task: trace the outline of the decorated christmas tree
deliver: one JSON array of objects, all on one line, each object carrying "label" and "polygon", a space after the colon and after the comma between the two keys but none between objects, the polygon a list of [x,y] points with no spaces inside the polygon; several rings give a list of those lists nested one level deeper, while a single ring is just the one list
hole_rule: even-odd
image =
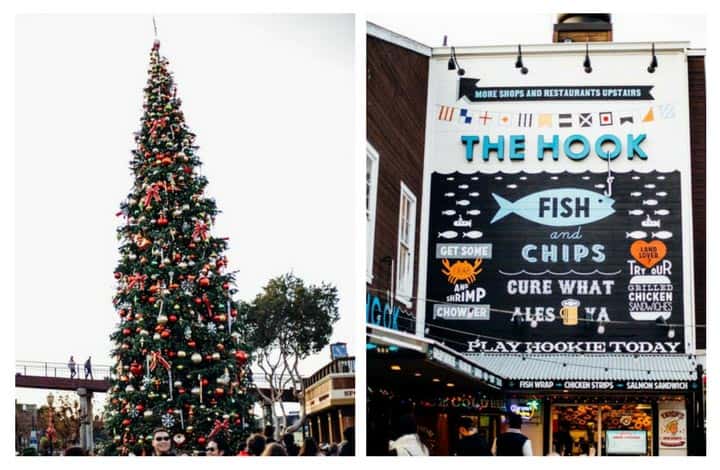
[{"label": "decorated christmas tree", "polygon": [[150,54],[149,78],[144,93],[142,126],[135,138],[137,145],[131,163],[135,183],[118,213],[124,220],[118,231],[121,259],[114,274],[118,284],[113,303],[120,319],[116,330],[111,336],[116,363],[105,413],[106,428],[114,440],[106,452],[120,454],[149,443],[154,428],[167,427],[176,448],[182,453],[205,449],[208,440],[224,439],[232,451],[239,449],[249,430],[250,409],[253,401],[247,348],[243,342],[243,324],[232,296],[235,292],[233,273],[227,272],[226,239],[213,237],[210,232],[218,211],[214,200],[203,195],[208,180],[199,173],[200,161],[194,141],[195,136],[187,127],[167,60],[159,54],[160,41],[155,41]]}]

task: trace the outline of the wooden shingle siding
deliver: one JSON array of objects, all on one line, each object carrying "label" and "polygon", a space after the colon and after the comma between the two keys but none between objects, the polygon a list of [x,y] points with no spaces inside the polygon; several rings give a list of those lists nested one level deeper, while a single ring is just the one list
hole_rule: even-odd
[{"label": "wooden shingle siding", "polygon": [[[693,222],[695,295],[695,324],[700,325],[705,325],[707,320],[706,309],[706,100],[705,61],[703,56],[689,56],[688,61],[690,125],[691,149]],[[696,328],[697,339],[696,344],[697,349],[706,349],[706,328]]]},{"label": "wooden shingle siding", "polygon": [[[374,289],[389,290],[391,285],[390,265],[381,261],[386,256],[393,257],[397,265],[398,224],[401,180],[417,197],[415,228],[414,281],[412,296],[417,296],[417,275],[421,202],[428,75],[428,57],[374,37],[367,35],[367,140],[379,153],[379,163],[373,267],[373,283],[367,287]],[[417,302],[413,298],[413,307],[407,310],[414,312]],[[370,291],[374,296],[378,292]]]}]

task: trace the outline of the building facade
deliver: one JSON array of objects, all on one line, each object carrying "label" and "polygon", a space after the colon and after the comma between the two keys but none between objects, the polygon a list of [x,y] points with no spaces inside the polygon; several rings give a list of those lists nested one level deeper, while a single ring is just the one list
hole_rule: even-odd
[{"label": "building facade", "polygon": [[[368,311],[368,426],[372,434],[373,420],[391,422],[386,410],[372,414],[373,385],[394,384],[382,393],[414,403],[413,414],[427,401],[417,390],[431,390],[428,384],[402,388],[429,371],[437,379],[436,366],[444,369],[446,387],[464,383],[466,402],[486,405],[459,411],[476,417],[491,439],[503,420],[483,417],[517,412],[523,416],[537,456],[555,452],[578,456],[591,450],[599,455],[705,455],[703,383],[705,338],[705,126],[704,52],[691,49],[688,43],[613,43],[609,14],[578,18],[560,15],[552,45],[432,48],[427,56],[427,83],[417,80],[423,72],[408,68],[402,56],[418,57],[415,44],[371,24],[368,35],[368,142],[384,142],[383,152],[397,160],[389,184],[423,173],[421,190],[412,192],[417,204],[415,302],[411,305],[415,331],[393,333],[393,324],[380,325]],[[447,407],[435,404],[430,426],[439,443],[433,451],[441,456],[453,453],[454,433]],[[413,79],[417,90],[427,90],[424,132],[405,124]],[[375,232],[368,230],[369,243],[382,246],[390,236],[375,224]],[[407,150],[415,142],[425,142],[420,163]],[[368,201],[380,206],[387,201],[368,190]],[[383,94],[375,80],[397,91]],[[375,286],[368,276],[368,303]],[[368,158],[368,181],[372,181],[372,161]]]}]

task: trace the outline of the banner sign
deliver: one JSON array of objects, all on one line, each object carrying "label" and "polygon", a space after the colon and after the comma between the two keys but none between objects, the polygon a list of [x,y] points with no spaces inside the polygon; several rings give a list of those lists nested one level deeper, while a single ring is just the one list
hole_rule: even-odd
[{"label": "banner sign", "polygon": [[683,324],[683,282],[680,183],[679,172],[615,173],[610,196],[606,173],[472,173],[432,174],[431,181],[428,257],[427,298],[430,303],[426,320],[431,335],[446,337],[455,348],[467,352],[556,352],[683,353],[683,332],[679,328],[670,339],[669,329],[657,323]]},{"label": "banner sign", "polygon": [[659,444],[660,448],[678,449],[687,447],[686,415],[684,409],[669,409],[659,411]]},{"label": "banner sign", "polygon": [[417,332],[463,353],[634,354],[685,354],[694,352],[692,214],[689,115],[687,86],[687,58],[685,48],[662,51],[663,73],[650,74],[637,68],[637,56],[611,44],[603,46],[607,65],[587,74],[580,68],[584,51],[567,50],[563,45],[548,46],[543,60],[532,66],[532,74],[524,76],[508,64],[515,58],[514,51],[470,54],[461,61],[469,76],[480,70],[483,82],[447,73],[447,58],[430,59],[418,268]]},{"label": "banner sign", "polygon": [[465,98],[472,102],[521,101],[533,101],[600,100],[604,101],[621,100],[654,100],[650,92],[654,86],[544,86],[522,87],[477,87],[478,79],[468,78],[460,78],[459,94],[458,99]]},{"label": "banner sign", "polygon": [[693,381],[626,381],[578,380],[505,380],[505,388],[508,390],[550,390],[599,391],[637,391],[641,392],[654,391],[672,391],[681,392],[691,391],[697,389],[697,383]]}]

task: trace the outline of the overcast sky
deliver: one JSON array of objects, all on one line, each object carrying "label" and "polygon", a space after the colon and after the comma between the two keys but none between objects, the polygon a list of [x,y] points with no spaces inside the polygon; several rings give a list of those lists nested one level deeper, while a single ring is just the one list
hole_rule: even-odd
[{"label": "overcast sky", "polygon": [[[354,229],[354,28],[352,16],[157,16],[161,53],[169,59],[189,128],[196,133],[203,173],[210,180],[206,193],[215,199],[220,210],[212,234],[229,237],[229,270],[237,270],[238,299],[251,300],[270,278],[291,271],[309,283],[330,282],[339,288],[341,317],[331,340],[349,343],[349,354],[361,353],[353,341],[359,310],[355,298],[355,235],[365,233]],[[122,220],[114,215],[134,182],[128,167],[134,145],[133,133],[139,129],[153,31],[151,16],[47,16],[19,16],[16,34],[16,312],[15,351],[17,360],[66,362],[71,354],[81,363],[90,354],[96,364],[111,364],[109,337],[119,319],[111,303],[116,283],[113,275],[119,256],[115,229]],[[331,360],[327,349],[301,365],[307,375]],[[44,400],[46,393],[19,389],[15,396],[22,401]]]},{"label": "overcast sky", "polygon": [[[460,16],[455,10],[410,16],[406,13],[388,13],[368,14],[367,19],[371,22],[431,47],[442,46],[444,34],[448,36],[448,45],[463,46],[552,43],[553,26],[556,22],[557,13],[523,13],[511,12],[503,13],[495,12],[489,13],[469,12]],[[671,41],[690,41],[692,48],[706,48],[706,17],[701,15],[675,14],[674,15],[645,13],[614,13],[611,18],[613,29],[613,42]],[[603,7],[597,4],[595,10]]]}]

